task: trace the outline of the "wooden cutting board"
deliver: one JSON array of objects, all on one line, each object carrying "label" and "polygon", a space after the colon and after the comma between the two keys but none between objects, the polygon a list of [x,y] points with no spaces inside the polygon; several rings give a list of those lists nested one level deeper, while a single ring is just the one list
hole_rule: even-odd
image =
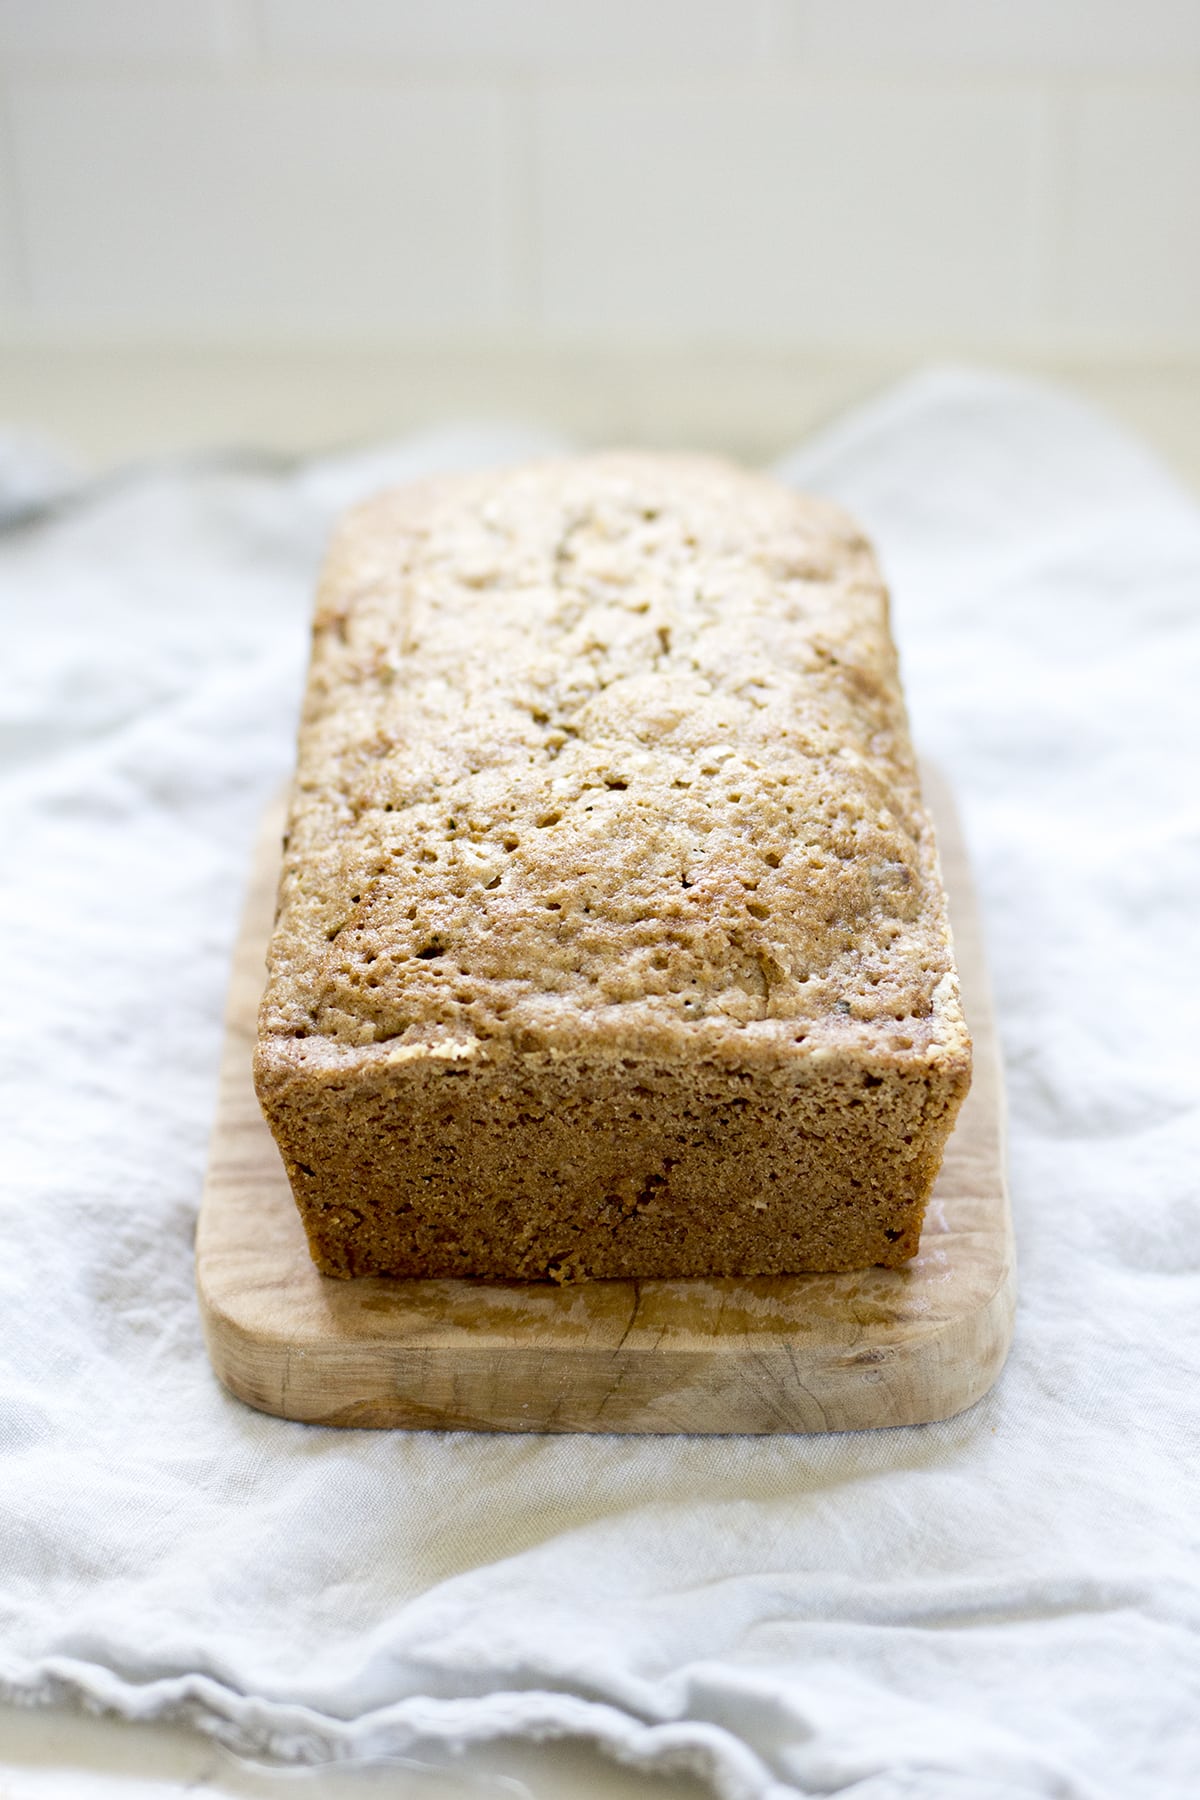
[{"label": "wooden cutting board", "polygon": [[1005,1177],[1002,1078],[977,913],[961,834],[944,782],[926,770],[925,790],[937,824],[968,1020],[974,1039],[974,1076],[928,1209],[920,1255],[904,1269],[790,1277],[588,1282],[573,1286],[453,1280],[328,1279],[314,1269],[277,1150],[258,1108],[251,1082],[251,1052],[276,886],[282,811],[273,807],[262,834],[234,962],[215,1128],[196,1238],[197,1285],[213,1370],[232,1393],[256,1408],[288,1418],[334,1426],[639,1433],[817,1432],[919,1423],[948,1417],[978,1400],[996,1380],[1010,1342],[1015,1298],[1014,1248]]}]

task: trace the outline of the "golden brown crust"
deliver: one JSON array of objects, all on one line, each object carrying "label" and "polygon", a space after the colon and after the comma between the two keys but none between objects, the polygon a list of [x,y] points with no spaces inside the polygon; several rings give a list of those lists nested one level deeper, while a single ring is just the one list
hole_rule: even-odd
[{"label": "golden brown crust", "polygon": [[838,510],[716,461],[625,453],[434,482],[379,497],[343,523],[323,578],[256,1066],[259,1094],[286,1161],[318,1262],[330,1273],[666,1275],[847,1267],[913,1255],[923,1205],[970,1069],[932,828],[920,800],[880,576],[867,544]]}]

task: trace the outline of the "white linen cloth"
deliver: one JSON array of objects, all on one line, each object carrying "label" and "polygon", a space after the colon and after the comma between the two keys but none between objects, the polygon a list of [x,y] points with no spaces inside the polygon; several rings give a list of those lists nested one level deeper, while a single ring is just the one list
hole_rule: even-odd
[{"label": "white linen cloth", "polygon": [[1200,1791],[1200,1233],[1196,997],[1200,869],[1200,510],[1144,452],[1066,397],[1031,385],[953,370],[915,379],[782,464],[784,477],[842,498],[876,537],[889,576],[915,734],[956,785],[980,882],[1008,1073],[1021,1297],[1014,1350],[996,1390],[968,1413],[938,1426],[826,1437],[648,1439],[344,1432],[261,1417],[225,1395],[209,1373],[193,1298],[191,1240],[211,1120],[228,963],[257,817],[290,765],[314,568],[334,510],[359,493],[426,467],[529,454],[538,434],[468,431],[294,470],[244,458],[148,466],[37,508],[36,482],[12,445],[0,465],[21,477],[0,547],[2,642],[3,1209],[0,1213],[0,1692],[17,1701],[94,1703],[136,1719],[184,1717],[242,1750],[301,1761],[390,1753],[416,1757],[495,1736],[589,1735],[634,1766],[700,1770],[726,1800],[853,1794],[855,1800],[1181,1800]]}]

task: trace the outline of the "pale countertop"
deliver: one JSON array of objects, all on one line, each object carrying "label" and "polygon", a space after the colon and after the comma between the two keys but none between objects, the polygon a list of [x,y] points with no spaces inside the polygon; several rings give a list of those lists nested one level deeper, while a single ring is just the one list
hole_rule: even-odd
[{"label": "pale countertop", "polygon": [[1200,491],[1200,360],[983,357],[938,351],[930,356],[679,349],[610,350],[530,347],[431,349],[260,346],[157,348],[0,343],[0,426],[29,430],[76,453],[85,467],[103,471],[156,454],[243,446],[292,456],[397,437],[448,421],[492,420],[546,427],[582,443],[716,449],[751,462],[767,462],[843,412],[925,363],[960,361],[1059,382],[1108,413],[1155,448],[1180,477]]},{"label": "pale countertop", "polygon": [[[503,419],[550,427],[578,440],[704,447],[726,451],[750,461],[766,461],[912,368],[912,357],[633,352],[254,348],[137,349],[30,345],[0,347],[0,423],[57,443],[87,468],[102,472],[151,456],[247,445],[290,456],[399,436],[448,419]],[[343,1800],[380,1793],[416,1800],[623,1800],[651,1794],[669,1800],[698,1800],[710,1790],[692,1779],[636,1776],[580,1744],[502,1746],[438,1769],[273,1770],[247,1765],[189,1729],[138,1725],[59,1711],[0,1709],[0,1800],[175,1800],[194,1792],[258,1800],[281,1794]],[[999,365],[1058,381],[1105,410],[1154,448],[1182,480],[1200,492],[1200,363],[1166,364],[1094,359]]]}]

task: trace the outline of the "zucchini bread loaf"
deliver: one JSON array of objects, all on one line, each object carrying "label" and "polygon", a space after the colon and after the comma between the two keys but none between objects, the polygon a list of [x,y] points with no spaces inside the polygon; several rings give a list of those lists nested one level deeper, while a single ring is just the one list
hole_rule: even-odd
[{"label": "zucchini bread loaf", "polygon": [[970,1061],[933,833],[922,804],[880,576],[868,545],[842,512],[724,463],[700,458],[612,454],[429,482],[381,495],[343,521],[323,574],[255,1065],[257,1094],[283,1156],[317,1267],[334,1276],[659,1277],[842,1270],[912,1258],[944,1144],[969,1081]]}]

